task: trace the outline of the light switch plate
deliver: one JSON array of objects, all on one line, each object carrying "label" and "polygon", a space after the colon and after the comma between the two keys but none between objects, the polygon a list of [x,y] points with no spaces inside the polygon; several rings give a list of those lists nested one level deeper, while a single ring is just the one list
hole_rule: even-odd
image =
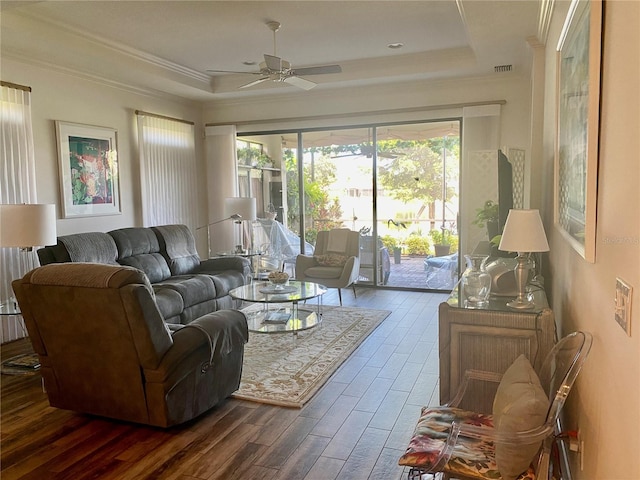
[{"label": "light switch plate", "polygon": [[621,278],[616,278],[615,309],[615,318],[617,322],[626,332],[628,336],[631,336],[631,313],[632,287],[625,282]]}]

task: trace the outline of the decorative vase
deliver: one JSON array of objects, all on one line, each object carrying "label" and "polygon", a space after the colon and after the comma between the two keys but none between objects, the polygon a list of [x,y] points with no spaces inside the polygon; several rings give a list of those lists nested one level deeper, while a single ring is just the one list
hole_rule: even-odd
[{"label": "decorative vase", "polygon": [[461,284],[465,307],[472,308],[481,308],[488,305],[488,300],[491,288],[491,275],[487,273],[485,265],[489,256],[485,255],[465,255],[467,267],[462,276]]}]

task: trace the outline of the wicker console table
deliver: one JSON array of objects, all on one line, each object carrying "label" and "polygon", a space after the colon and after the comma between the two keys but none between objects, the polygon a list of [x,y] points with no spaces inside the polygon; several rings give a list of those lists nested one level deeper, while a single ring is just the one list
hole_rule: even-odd
[{"label": "wicker console table", "polygon": [[[472,369],[503,373],[520,354],[525,354],[537,371],[555,342],[555,328],[553,312],[549,309],[544,290],[536,287],[532,292],[536,308],[529,310],[512,310],[506,304],[512,297],[493,297],[486,308],[480,309],[465,308],[457,287],[446,302],[439,304],[439,357],[440,379],[440,400],[443,405],[453,397],[463,377],[465,370]],[[478,385],[471,382],[462,408],[480,412],[491,413],[493,400],[497,386]]]}]

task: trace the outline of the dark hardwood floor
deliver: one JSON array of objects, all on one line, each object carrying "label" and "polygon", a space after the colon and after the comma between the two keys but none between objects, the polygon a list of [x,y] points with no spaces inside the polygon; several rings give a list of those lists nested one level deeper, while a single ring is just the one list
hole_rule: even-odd
[{"label": "dark hardwood floor", "polygon": [[[164,430],[93,417],[50,407],[42,388],[40,375],[22,376],[1,375],[1,480],[22,479],[178,479],[182,480],[221,479],[285,479],[298,480],[367,479],[396,480],[407,474],[396,464],[412,433],[421,405],[438,404],[437,306],[447,295],[359,288],[355,299],[351,290],[343,290],[343,305],[392,310],[391,314],[346,361],[317,395],[302,409],[289,409],[230,399],[196,420],[175,428]],[[2,345],[2,359],[31,350],[27,340],[20,340]],[[332,289],[325,299],[325,305],[338,305],[337,294]]]}]

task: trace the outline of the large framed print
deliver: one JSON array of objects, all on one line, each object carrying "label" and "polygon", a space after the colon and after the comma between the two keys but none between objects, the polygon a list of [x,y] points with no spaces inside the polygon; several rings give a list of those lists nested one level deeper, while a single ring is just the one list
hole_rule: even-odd
[{"label": "large framed print", "polygon": [[602,2],[598,0],[572,0],[557,48],[557,131],[555,163],[555,205],[554,222],[573,248],[589,262],[595,262],[596,246],[596,217],[599,121],[601,41],[602,29]]},{"label": "large framed print", "polygon": [[117,131],[111,128],[93,126],[56,121],[61,192],[63,218],[102,215],[112,215],[121,213],[120,203],[117,146]]}]

